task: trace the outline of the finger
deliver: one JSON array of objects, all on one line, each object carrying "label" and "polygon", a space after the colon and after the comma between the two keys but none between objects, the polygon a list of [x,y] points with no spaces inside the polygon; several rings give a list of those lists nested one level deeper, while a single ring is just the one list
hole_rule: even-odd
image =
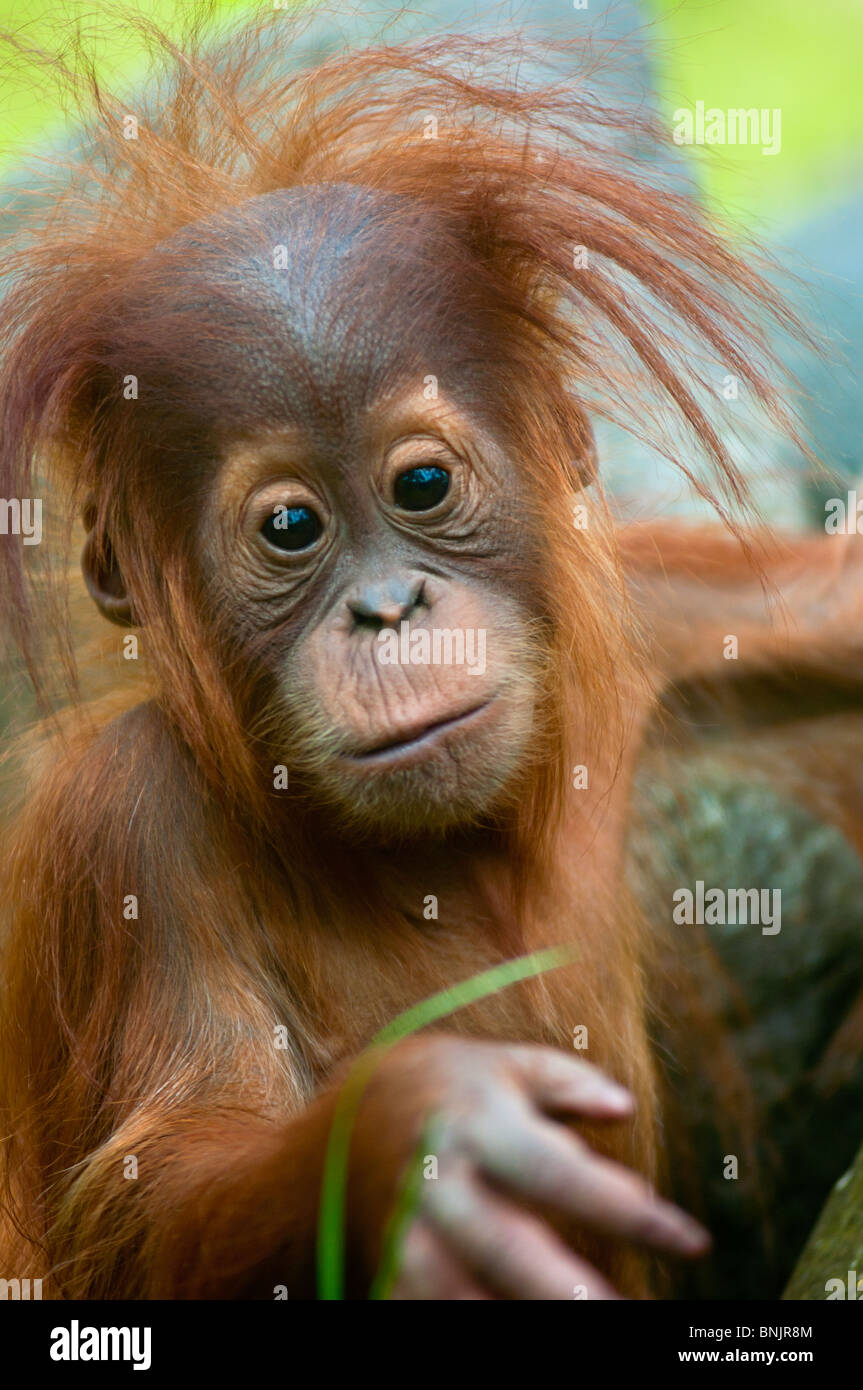
[{"label": "finger", "polygon": [[475,1301],[490,1300],[492,1295],[482,1289],[467,1270],[461,1267],[456,1258],[447,1248],[441,1236],[421,1220],[412,1225],[403,1245],[400,1269],[389,1298],[396,1301],[436,1300],[441,1301]]},{"label": "finger", "polygon": [[592,1228],[684,1256],[693,1257],[704,1253],[710,1245],[710,1236],[693,1218],[659,1197],[645,1181],[622,1166],[600,1156],[563,1127],[531,1116],[525,1123],[507,1125],[503,1142],[489,1129],[479,1132],[476,1157],[488,1175],[528,1199],[548,1204],[575,1217]]},{"label": "finger", "polygon": [[469,1267],[481,1281],[510,1298],[559,1301],[573,1299],[580,1288],[586,1288],[589,1298],[603,1300],[618,1299],[614,1289],[591,1266],[570,1252],[552,1230],[536,1218],[510,1205],[474,1178],[441,1184],[427,1202],[426,1217],[443,1235],[459,1260]]},{"label": "finger", "polygon": [[634,1099],[629,1091],[608,1078],[596,1067],[582,1060],[569,1056],[561,1050],[548,1047],[524,1045],[508,1048],[508,1059],[534,1103],[544,1109],[570,1111],[601,1117],[615,1117],[629,1114],[634,1106]]}]

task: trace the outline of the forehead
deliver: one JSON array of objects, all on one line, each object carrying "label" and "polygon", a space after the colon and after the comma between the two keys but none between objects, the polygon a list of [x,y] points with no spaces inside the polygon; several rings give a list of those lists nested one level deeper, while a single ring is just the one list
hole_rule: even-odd
[{"label": "forehead", "polygon": [[268,194],[211,221],[189,228],[158,249],[155,284],[163,323],[173,324],[161,370],[174,373],[174,390],[188,382],[191,410],[195,399],[242,427],[252,422],[338,428],[361,407],[397,388],[445,373],[452,393],[480,355],[473,319],[465,307],[469,289],[458,247],[430,211],[398,198],[347,185],[327,185]]}]

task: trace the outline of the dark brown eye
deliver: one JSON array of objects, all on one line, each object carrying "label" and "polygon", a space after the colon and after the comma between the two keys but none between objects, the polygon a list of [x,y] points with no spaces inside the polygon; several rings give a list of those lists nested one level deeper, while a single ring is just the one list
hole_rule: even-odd
[{"label": "dark brown eye", "polygon": [[269,543],[280,550],[291,552],[307,549],[318,539],[322,531],[322,523],[316,512],[307,506],[279,506],[261,528],[262,533]]},{"label": "dark brown eye", "polygon": [[448,492],[450,484],[450,475],[446,469],[435,465],[422,465],[408,469],[396,478],[394,486],[394,499],[396,506],[404,510],[418,512],[432,509],[441,502]]}]

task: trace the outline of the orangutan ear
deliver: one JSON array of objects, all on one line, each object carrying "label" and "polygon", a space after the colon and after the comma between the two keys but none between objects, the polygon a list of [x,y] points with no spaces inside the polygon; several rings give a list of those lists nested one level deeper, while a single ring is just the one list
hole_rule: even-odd
[{"label": "orangutan ear", "polygon": [[122,573],[118,564],[109,538],[104,535],[98,537],[95,527],[95,507],[89,502],[84,510],[84,523],[88,531],[81,558],[82,571],[87,589],[99,610],[108,620],[125,627],[134,626],[136,622]]}]

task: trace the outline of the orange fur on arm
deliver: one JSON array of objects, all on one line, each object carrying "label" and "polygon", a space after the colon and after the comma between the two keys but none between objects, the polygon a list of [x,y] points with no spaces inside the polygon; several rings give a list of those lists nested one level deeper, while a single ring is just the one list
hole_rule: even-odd
[{"label": "orange fur on arm", "polygon": [[[848,679],[863,677],[863,640],[859,629],[863,610],[863,559],[853,537],[816,535],[784,536],[767,531],[732,533],[711,525],[660,522],[631,525],[620,531],[621,555],[657,685],[735,673],[739,669],[755,672],[783,666],[840,675]],[[736,637],[739,668],[724,655],[728,637]]]}]

